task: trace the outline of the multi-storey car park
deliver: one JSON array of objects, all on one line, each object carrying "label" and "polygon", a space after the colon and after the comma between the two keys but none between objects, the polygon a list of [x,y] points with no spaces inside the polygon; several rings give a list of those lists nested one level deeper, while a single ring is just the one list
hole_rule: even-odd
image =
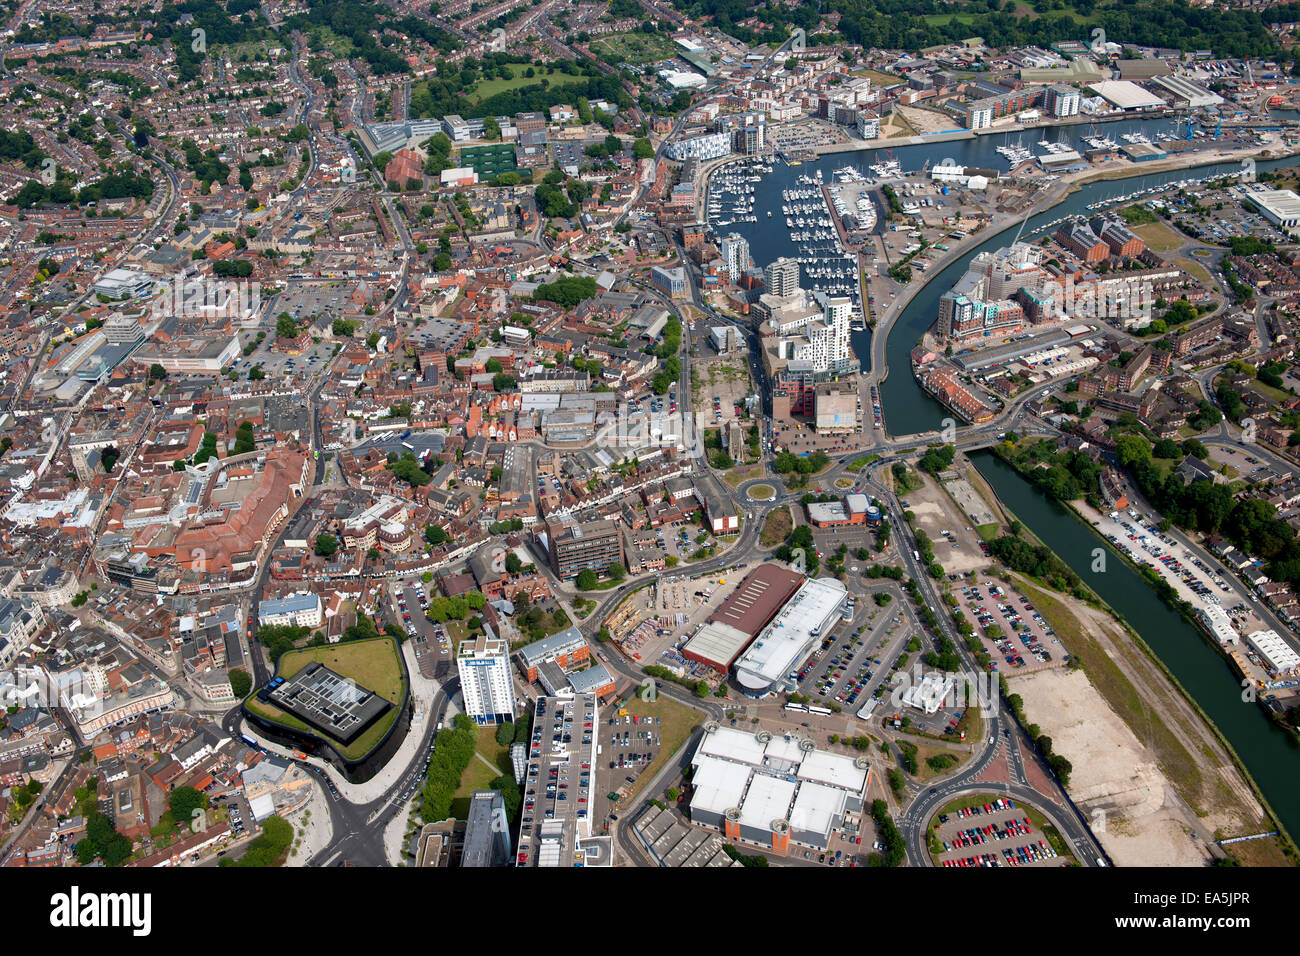
[{"label": "multi-storey car park", "polygon": [[[516,860],[517,866],[561,867],[586,865],[590,848],[583,845],[591,839],[591,785],[596,748],[596,719],[598,702],[594,693],[569,697],[539,697],[536,704],[526,777]],[[608,860],[608,847],[597,851],[596,856]]]}]

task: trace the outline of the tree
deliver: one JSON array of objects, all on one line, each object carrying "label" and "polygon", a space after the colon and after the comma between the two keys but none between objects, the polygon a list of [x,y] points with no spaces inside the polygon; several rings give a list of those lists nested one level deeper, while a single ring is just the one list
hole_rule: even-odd
[{"label": "tree", "polygon": [[633,147],[634,157],[639,160],[653,158],[655,153],[653,146],[648,138],[639,138],[634,143]]},{"label": "tree", "polygon": [[247,696],[251,690],[252,686],[252,679],[248,672],[241,668],[235,668],[230,670],[228,675],[230,680],[232,691],[235,697],[241,700]]},{"label": "tree", "polygon": [[150,367],[150,378],[153,380],[162,380],[166,378],[168,373],[164,367],[158,363],[153,363]]},{"label": "tree", "polygon": [[195,811],[200,811],[209,807],[209,798],[195,788],[187,786],[180,786],[171,791],[169,798],[169,808],[173,820],[178,827],[189,827],[191,822],[195,817]]},{"label": "tree", "polygon": [[338,549],[338,541],[334,536],[326,533],[319,534],[315,541],[315,553],[326,558],[331,557]]},{"label": "tree", "polygon": [[236,440],[233,452],[235,454],[243,454],[255,450],[255,440],[252,423],[248,421],[242,421],[236,430]]},{"label": "tree", "polygon": [[1126,467],[1131,467],[1140,462],[1145,463],[1150,462],[1152,450],[1151,445],[1146,439],[1139,435],[1122,435],[1116,443],[1116,451],[1119,462]]},{"label": "tree", "polygon": [[608,577],[614,581],[622,581],[626,575],[626,569],[621,563],[615,563],[610,565],[606,572]]},{"label": "tree", "polygon": [[585,569],[577,576],[576,585],[580,590],[592,590],[598,585],[598,579],[596,573],[590,569]]}]

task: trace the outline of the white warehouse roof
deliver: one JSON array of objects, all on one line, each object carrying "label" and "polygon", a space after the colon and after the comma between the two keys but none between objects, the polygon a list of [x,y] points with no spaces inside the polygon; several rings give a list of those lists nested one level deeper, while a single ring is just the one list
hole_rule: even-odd
[{"label": "white warehouse roof", "polygon": [[736,663],[736,677],[741,686],[753,692],[763,692],[779,681],[809,653],[813,645],[838,616],[847,596],[846,586],[835,578],[808,579]]},{"label": "white warehouse roof", "polygon": [[1112,105],[1120,109],[1140,109],[1161,107],[1167,105],[1163,99],[1131,81],[1117,80],[1104,80],[1091,83],[1090,88]]}]

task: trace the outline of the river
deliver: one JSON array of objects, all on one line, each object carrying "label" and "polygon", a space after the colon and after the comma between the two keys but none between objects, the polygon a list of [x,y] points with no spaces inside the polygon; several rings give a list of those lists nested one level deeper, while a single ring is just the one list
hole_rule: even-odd
[{"label": "river", "polygon": [[1291,735],[1276,727],[1256,704],[1241,701],[1241,689],[1222,657],[1196,629],[1157,597],[1149,585],[1114,553],[1109,556],[1104,574],[1092,573],[1092,550],[1104,544],[1074,514],[1047,496],[990,451],[972,453],[973,463],[1003,502],[1009,502],[1017,518],[1068,565],[1138,633],[1213,722],[1239,755],[1285,828],[1293,835],[1300,833],[1300,792],[1295,785],[1300,776],[1300,747]]}]

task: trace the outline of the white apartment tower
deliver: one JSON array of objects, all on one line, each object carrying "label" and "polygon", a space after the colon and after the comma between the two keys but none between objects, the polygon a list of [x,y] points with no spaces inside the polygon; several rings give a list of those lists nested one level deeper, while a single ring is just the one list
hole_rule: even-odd
[{"label": "white apartment tower", "polygon": [[739,279],[752,265],[750,250],[747,240],[737,233],[732,233],[722,239],[720,246],[720,253],[727,265],[730,281],[734,284],[738,283]]},{"label": "white apartment tower", "polygon": [[806,330],[807,342],[796,345],[793,357],[797,360],[811,361],[814,372],[824,372],[832,370],[837,364],[846,362],[852,358],[850,335],[853,306],[851,298],[844,296],[827,298],[823,307],[822,320],[810,322]]},{"label": "white apartment tower", "polygon": [[509,643],[486,633],[460,643],[457,660],[465,713],[479,725],[490,725],[513,721],[515,714],[515,697],[509,659]]}]

